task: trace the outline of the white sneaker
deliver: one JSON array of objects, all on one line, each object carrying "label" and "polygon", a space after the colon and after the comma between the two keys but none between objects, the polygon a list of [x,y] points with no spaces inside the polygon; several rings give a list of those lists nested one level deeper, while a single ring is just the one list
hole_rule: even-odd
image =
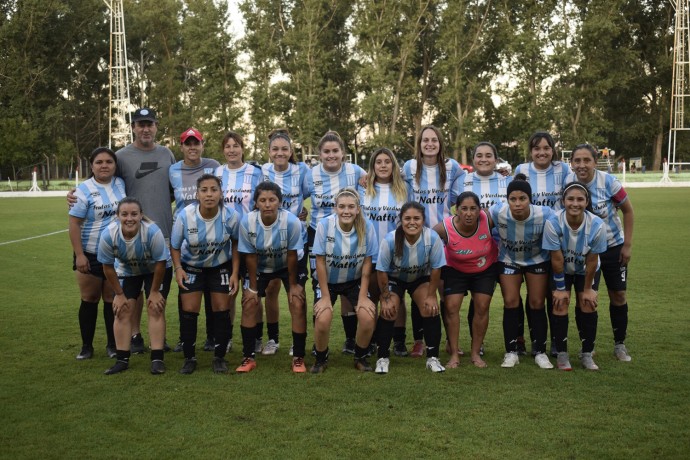
[{"label": "white sneaker", "polygon": [[625,345],[625,344],[621,343],[620,344],[616,344],[614,348],[614,356],[620,361],[627,362],[631,362],[632,358],[629,354]]},{"label": "white sneaker", "polygon": [[262,352],[260,352],[264,355],[275,355],[279,348],[279,343],[276,342],[272,339],[270,339],[263,348]]},{"label": "white sneaker", "polygon": [[599,370],[599,367],[594,362],[592,357],[592,353],[582,353],[580,358],[582,366],[585,369],[594,371]]},{"label": "white sneaker", "polygon": [[229,339],[226,348],[226,353],[229,353],[231,351],[233,344],[232,339]]},{"label": "white sneaker", "polygon": [[289,356],[293,356],[294,354],[294,345],[291,345],[291,346],[289,350]]},{"label": "white sneaker", "polygon": [[445,369],[441,364],[438,358],[436,357],[429,357],[426,362],[426,368],[430,370],[435,373],[445,372]]},{"label": "white sneaker", "polygon": [[545,353],[538,353],[535,357],[534,359],[536,364],[542,369],[553,369],[553,365],[550,361],[548,357]]},{"label": "white sneaker", "polygon": [[518,364],[519,364],[519,358],[517,352],[507,352],[509,353],[505,353],[503,362],[500,367],[507,368],[511,368]]},{"label": "white sneaker", "polygon": [[380,374],[387,374],[389,371],[389,365],[390,361],[389,358],[379,358],[376,363],[375,372],[375,373]]},{"label": "white sneaker", "polygon": [[262,353],[263,348],[263,344],[262,339],[255,339],[255,354]]},{"label": "white sneaker", "polygon": [[559,352],[557,355],[557,368],[561,370],[568,371],[572,371],[572,367],[570,362],[569,360],[569,356],[567,352]]}]

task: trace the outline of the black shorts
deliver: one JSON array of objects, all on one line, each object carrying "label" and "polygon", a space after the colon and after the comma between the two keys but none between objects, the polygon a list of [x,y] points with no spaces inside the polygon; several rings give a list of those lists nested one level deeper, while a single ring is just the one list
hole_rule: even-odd
[{"label": "black shorts", "polygon": [[[270,273],[257,273],[257,288],[259,297],[266,297],[266,288],[271,281],[275,279],[280,279],[286,291],[289,291],[289,274],[287,268],[286,268],[279,271]],[[303,287],[305,286],[308,277],[306,257],[302,257],[298,262],[297,270],[297,283]]]},{"label": "black shorts", "polygon": [[182,268],[186,273],[188,278],[188,282],[184,282],[184,286],[188,289],[179,289],[180,295],[201,291],[229,293],[229,279],[232,273],[232,266],[230,261],[227,262],[215,267],[204,267],[200,268],[187,265],[183,263]]},{"label": "black shorts", "polygon": [[500,262],[499,262],[499,275],[520,275],[528,273],[531,274],[538,274],[549,275],[551,265],[550,261],[542,262],[542,263],[525,266],[521,266]]},{"label": "black shorts", "polygon": [[623,245],[621,245],[610,247],[603,253],[599,255],[601,264],[600,268],[602,273],[608,290],[613,291],[627,291],[627,266],[621,265],[619,261],[621,250]]},{"label": "black shorts", "polygon": [[[97,260],[97,255],[87,252],[83,252],[89,263],[89,274],[102,279],[105,280],[106,278],[104,273],[102,264]],[[76,254],[73,253],[73,271],[77,271],[76,262]]]},{"label": "black shorts", "polygon": [[388,290],[394,293],[402,300],[406,291],[411,296],[421,285],[430,281],[430,276],[422,276],[411,282],[406,282],[398,279],[390,277],[388,283]]},{"label": "black shorts", "polygon": [[[580,293],[584,291],[585,285],[585,275],[571,275],[565,274],[566,291],[570,291],[574,284],[576,293]],[[601,271],[597,270],[595,274],[594,279],[592,285],[592,290],[598,291],[600,280],[601,275]],[[552,282],[552,290],[556,290],[553,286],[553,279]]]},{"label": "black shorts", "polygon": [[501,266],[500,262],[496,262],[483,271],[478,273],[463,273],[453,268],[447,266],[442,269],[442,278],[444,282],[444,295],[452,295],[461,294],[466,295],[468,291],[493,296]]},{"label": "black shorts", "polygon": [[[345,297],[353,307],[357,305],[359,296],[359,292],[361,283],[361,278],[353,281],[335,284],[329,284],[329,292],[331,300],[331,304],[334,305],[339,295]],[[322,298],[321,290],[318,283],[314,282],[314,303],[316,303]]]},{"label": "black shorts", "polygon": [[[131,276],[120,278],[120,284],[127,299],[134,299],[138,298],[143,286],[147,299],[150,293],[151,285],[153,278],[153,273],[148,274]],[[160,287],[160,292],[166,300],[170,289],[172,277],[172,268],[168,267],[165,271],[164,277]]]}]

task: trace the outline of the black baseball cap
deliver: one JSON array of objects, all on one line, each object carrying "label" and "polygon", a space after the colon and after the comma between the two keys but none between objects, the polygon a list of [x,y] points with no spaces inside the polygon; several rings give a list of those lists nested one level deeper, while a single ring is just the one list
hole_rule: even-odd
[{"label": "black baseball cap", "polygon": [[156,117],[156,112],[152,109],[145,107],[143,107],[136,110],[131,116],[131,123],[134,123],[138,121],[150,121],[155,123],[158,121]]}]

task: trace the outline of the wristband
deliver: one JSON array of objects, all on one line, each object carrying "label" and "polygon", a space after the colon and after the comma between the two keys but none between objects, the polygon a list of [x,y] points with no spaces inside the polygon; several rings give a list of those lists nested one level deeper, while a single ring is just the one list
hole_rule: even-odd
[{"label": "wristband", "polygon": [[553,275],[553,279],[555,286],[556,290],[561,291],[566,291],[565,278],[563,273],[554,273]]},{"label": "wristband", "polygon": [[179,269],[182,269],[183,267],[181,266],[177,266],[179,267],[175,267],[173,271],[173,273],[177,273],[175,272]]},{"label": "wristband", "polygon": [[258,290],[251,289],[250,287],[247,287],[246,290],[254,294],[258,294]]}]

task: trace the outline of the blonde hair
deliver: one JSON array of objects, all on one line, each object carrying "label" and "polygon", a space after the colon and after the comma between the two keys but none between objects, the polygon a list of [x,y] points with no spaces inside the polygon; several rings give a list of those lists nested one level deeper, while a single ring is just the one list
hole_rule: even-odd
[{"label": "blonde hair", "polygon": [[404,202],[407,198],[407,188],[400,172],[397,160],[393,152],[387,148],[383,147],[376,150],[370,158],[366,189],[366,195],[372,197],[376,196],[376,191],[374,185],[376,181],[376,176],[374,171],[374,167],[376,159],[379,155],[383,154],[387,155],[393,164],[391,187],[394,196],[398,202]]},{"label": "blonde hair", "polygon": [[366,221],[361,210],[360,198],[358,192],[353,187],[345,187],[336,194],[335,198],[336,208],[339,199],[344,196],[351,196],[355,198],[356,204],[359,211],[354,220],[354,227],[358,237],[358,244],[361,248],[362,245],[366,246]]}]

